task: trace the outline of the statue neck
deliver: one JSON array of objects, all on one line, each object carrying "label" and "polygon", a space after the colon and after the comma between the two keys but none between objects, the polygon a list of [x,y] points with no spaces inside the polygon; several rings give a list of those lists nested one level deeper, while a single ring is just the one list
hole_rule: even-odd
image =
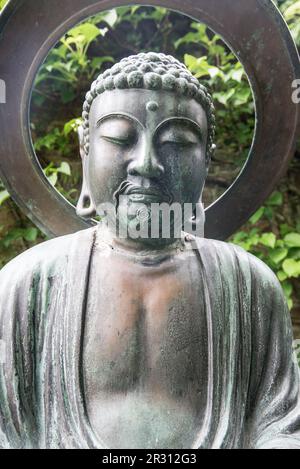
[{"label": "statue neck", "polygon": [[120,250],[126,251],[133,254],[144,253],[161,253],[165,251],[171,251],[179,248],[184,245],[184,238],[170,238],[166,239],[144,240],[141,238],[135,239],[127,238],[123,238],[116,235],[116,233],[112,232],[105,223],[100,222],[98,226],[98,232],[101,239],[113,247]]}]

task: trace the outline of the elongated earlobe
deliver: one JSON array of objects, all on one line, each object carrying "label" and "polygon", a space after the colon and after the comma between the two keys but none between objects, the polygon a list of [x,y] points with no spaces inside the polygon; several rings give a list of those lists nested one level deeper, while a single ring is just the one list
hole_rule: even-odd
[{"label": "elongated earlobe", "polygon": [[96,214],[96,210],[91,198],[91,197],[84,178],[83,180],[82,189],[76,208],[76,212],[78,216],[85,218],[91,218],[95,216]]},{"label": "elongated earlobe", "polygon": [[80,126],[78,129],[78,133],[80,149],[80,153],[82,161],[83,176],[83,180],[81,193],[76,207],[76,212],[78,216],[85,218],[93,218],[96,214],[96,209],[92,200],[86,179],[85,170],[85,159],[88,157],[85,154],[83,146],[83,128]]}]

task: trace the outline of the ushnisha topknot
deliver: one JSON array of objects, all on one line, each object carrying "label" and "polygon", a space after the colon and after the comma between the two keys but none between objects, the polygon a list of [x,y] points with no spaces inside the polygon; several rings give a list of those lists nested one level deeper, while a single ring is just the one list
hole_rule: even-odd
[{"label": "ushnisha topknot", "polygon": [[170,55],[166,55],[162,53],[149,52],[130,56],[123,59],[102,74],[92,83],[90,91],[86,95],[82,113],[84,134],[84,148],[85,154],[89,154],[89,113],[94,99],[106,90],[143,88],[143,89],[172,91],[193,98],[200,103],[207,113],[208,129],[207,156],[207,164],[209,163],[215,147],[214,143],[215,129],[215,111],[212,98],[206,87],[201,84],[189,71],[186,66]]}]

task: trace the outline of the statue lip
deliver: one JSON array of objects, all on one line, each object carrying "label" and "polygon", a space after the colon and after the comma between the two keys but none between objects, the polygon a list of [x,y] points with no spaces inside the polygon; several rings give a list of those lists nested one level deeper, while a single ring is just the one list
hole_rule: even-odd
[{"label": "statue lip", "polygon": [[140,186],[130,186],[124,193],[125,195],[134,196],[136,197],[132,197],[132,201],[144,200],[146,201],[147,199],[160,202],[166,202],[170,204],[171,204],[172,200],[172,197],[168,195],[165,191],[160,190],[155,187],[148,187],[148,188]]},{"label": "statue lip", "polygon": [[161,196],[162,194],[163,193],[155,188],[149,187],[150,188],[140,187],[135,186],[130,188],[126,191],[125,192],[126,195],[137,194],[150,195],[157,196]]},{"label": "statue lip", "polygon": [[170,204],[172,203],[173,197],[164,190],[153,186],[148,187],[140,186],[134,184],[130,181],[127,180],[122,182],[118,189],[114,194],[118,207],[120,195],[132,196],[132,201],[147,201],[147,199],[154,201],[162,202],[166,202]]}]

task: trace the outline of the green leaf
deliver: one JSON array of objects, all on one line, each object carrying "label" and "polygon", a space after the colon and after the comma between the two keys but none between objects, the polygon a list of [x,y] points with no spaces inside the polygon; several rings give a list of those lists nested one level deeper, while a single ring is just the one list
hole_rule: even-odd
[{"label": "green leaf", "polygon": [[282,286],[289,309],[292,309],[293,305],[292,295],[293,291],[293,287],[292,284],[287,281],[284,281],[282,284]]},{"label": "green leaf", "polygon": [[265,207],[265,216],[271,221],[272,221],[274,214],[273,208],[269,205]]},{"label": "green leaf", "polygon": [[234,105],[236,106],[240,106],[248,102],[250,97],[251,93],[250,89],[247,87],[248,88],[239,89],[239,90],[235,92],[234,99]]},{"label": "green leaf", "polygon": [[225,92],[220,92],[214,93],[213,97],[220,103],[224,105],[225,106],[227,106],[229,99],[235,94],[235,90],[233,89],[231,89]]},{"label": "green leaf", "polygon": [[294,259],[296,260],[300,260],[300,248],[290,248],[289,251],[289,257]]},{"label": "green leaf", "polygon": [[242,78],[244,74],[244,70],[242,68],[238,68],[240,69],[233,70],[231,74],[231,78],[236,81],[239,82],[241,82]]},{"label": "green leaf", "polygon": [[69,176],[71,175],[71,170],[70,165],[66,162],[62,162],[60,166],[57,170],[58,173],[61,173],[66,175]]},{"label": "green leaf", "polygon": [[258,211],[254,213],[250,219],[251,220],[249,220],[251,224],[255,224],[256,223],[260,220],[264,213],[265,209],[264,207],[261,207]]},{"label": "green leaf", "polygon": [[132,6],[131,9],[131,13],[133,16],[140,7],[141,9],[141,6],[139,5],[135,5],[137,6]]},{"label": "green leaf", "polygon": [[293,290],[292,284],[291,283],[287,281],[288,282],[283,282],[282,287],[286,297],[289,298],[291,297]]},{"label": "green leaf", "polygon": [[280,224],[280,233],[282,237],[291,232],[292,231],[290,226],[288,224],[284,223],[285,224]]},{"label": "green leaf", "polygon": [[282,282],[288,278],[286,274],[286,273],[281,270],[277,272],[277,276],[280,281],[281,282]]},{"label": "green leaf", "polygon": [[80,118],[76,118],[67,122],[64,126],[63,132],[66,136],[70,134],[72,131],[76,132],[78,131],[78,127],[82,124],[82,119]]},{"label": "green leaf", "polygon": [[287,8],[284,12],[284,16],[286,20],[289,20],[294,18],[295,16],[300,15],[300,1],[295,1],[297,2],[293,4]]},{"label": "green leaf", "polygon": [[106,13],[103,16],[103,20],[112,28],[116,22],[118,18],[117,12],[116,9],[111,9],[113,10],[110,10]]},{"label": "green leaf", "polygon": [[32,227],[33,228],[29,228],[24,231],[24,235],[23,235],[25,240],[29,242],[32,242],[36,240],[38,234],[38,230],[36,228]]},{"label": "green leaf", "polygon": [[278,264],[285,259],[288,254],[288,249],[284,248],[279,248],[271,250],[269,254],[272,261],[276,264]]},{"label": "green leaf", "polygon": [[300,262],[290,258],[288,258],[283,262],[282,267],[284,271],[287,275],[289,278],[293,277],[298,278],[296,277],[300,276]]},{"label": "green leaf", "polygon": [[100,29],[96,26],[94,24],[88,23],[84,23],[72,29],[68,32],[68,35],[77,41],[82,42],[91,42],[98,37],[101,33]]},{"label": "green leaf", "polygon": [[191,55],[187,54],[185,54],[184,59],[186,65],[189,69],[195,76],[196,78],[200,78],[204,76],[209,76],[213,79],[217,76],[223,76],[223,73],[219,68],[212,65],[208,63],[207,58],[207,56],[203,56],[199,58],[197,58]]},{"label": "green leaf", "polygon": [[287,234],[284,238],[285,244],[289,247],[300,247],[300,234],[294,232]]},{"label": "green leaf", "polygon": [[215,78],[215,77],[220,75],[220,71],[218,67],[212,66],[211,66],[207,68],[208,73],[211,78]]},{"label": "green leaf", "polygon": [[53,173],[49,176],[48,177],[49,182],[54,186],[56,185],[58,177],[56,172],[54,173]]},{"label": "green leaf", "polygon": [[267,201],[268,204],[272,206],[281,206],[283,203],[283,197],[282,193],[278,192],[274,192],[269,198]]},{"label": "green leaf", "polygon": [[8,191],[6,190],[2,190],[4,191],[0,191],[0,207],[9,197],[10,199],[10,195]]},{"label": "green leaf", "polygon": [[259,242],[265,246],[269,247],[274,248],[276,243],[276,236],[273,234],[275,233],[263,233],[263,235],[259,238]]},{"label": "green leaf", "polygon": [[247,234],[247,233],[243,231],[239,231],[241,232],[237,232],[234,236],[233,241],[235,243],[239,243],[241,241],[246,239],[248,235]]},{"label": "green leaf", "polygon": [[0,11],[3,9],[8,1],[9,0],[0,0]]},{"label": "green leaf", "polygon": [[105,57],[94,57],[91,62],[91,65],[94,70],[100,68],[103,63],[108,62],[114,62],[114,61],[113,57],[107,56],[103,56]]}]

